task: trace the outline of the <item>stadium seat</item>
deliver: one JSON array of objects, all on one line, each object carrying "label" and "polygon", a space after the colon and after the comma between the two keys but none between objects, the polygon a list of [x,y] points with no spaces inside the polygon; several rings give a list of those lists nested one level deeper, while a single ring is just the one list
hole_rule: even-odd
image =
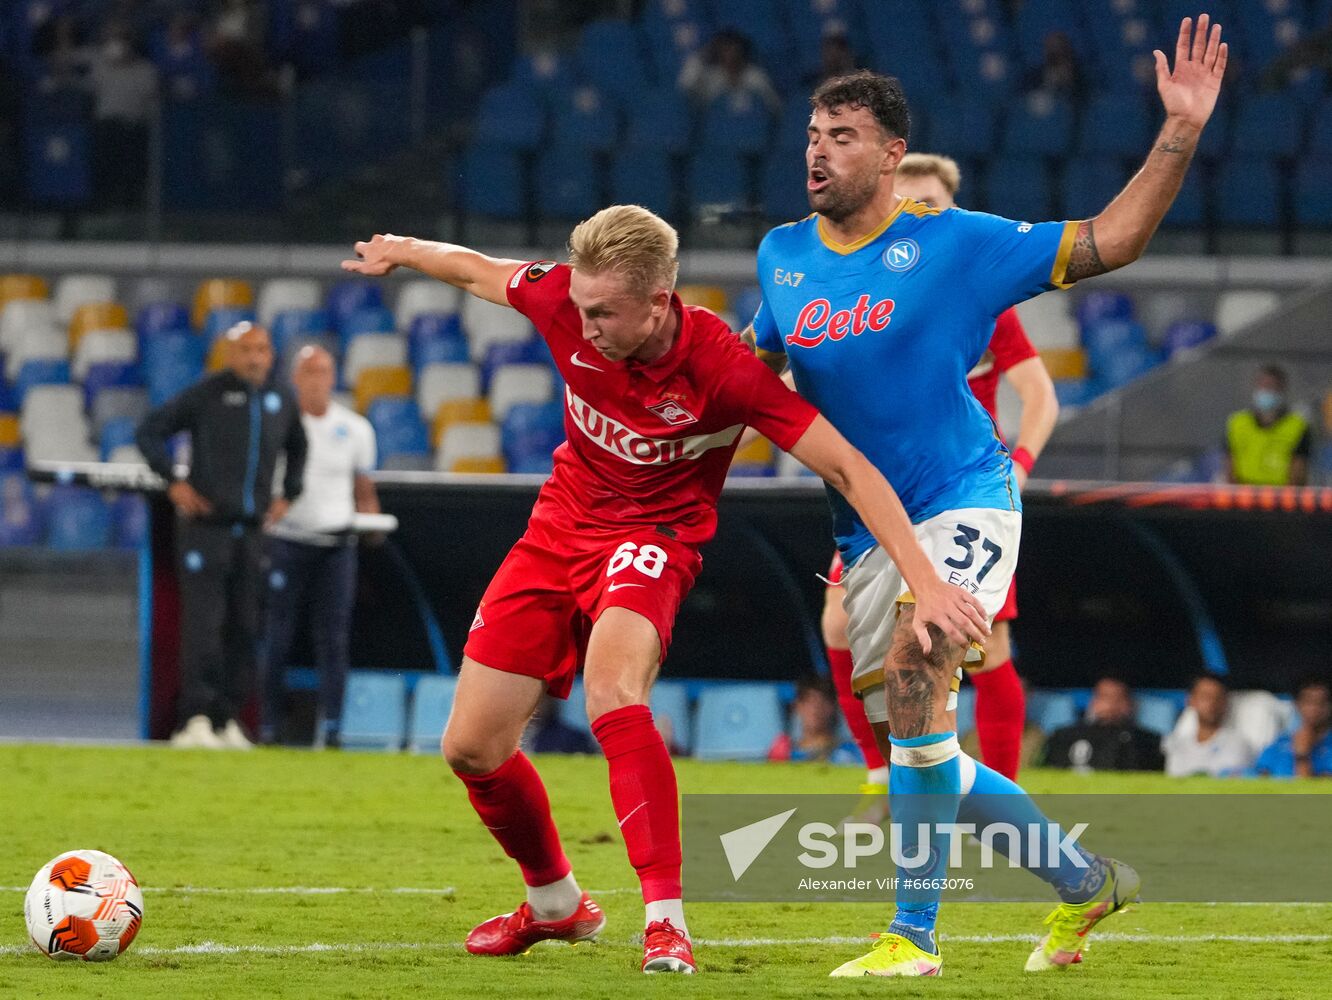
[{"label": "stadium seat", "polygon": [[1066,693],[1033,689],[1028,691],[1026,698],[1026,715],[1028,720],[1035,723],[1047,734],[1077,721],[1078,713],[1074,697]]},{"label": "stadium seat", "polygon": [[1100,213],[1122,190],[1128,179],[1125,169],[1120,163],[1099,157],[1079,156],[1067,162],[1060,191],[1062,196],[1057,217],[1068,219],[1090,218]]},{"label": "stadium seat", "polygon": [[1314,109],[1310,116],[1308,134],[1308,154],[1324,158],[1332,157],[1332,95],[1322,101],[1318,107]]},{"label": "stadium seat", "polygon": [[765,468],[771,468],[773,464],[776,450],[770,441],[760,436],[738,448],[732,461],[731,469],[733,473],[737,466],[757,466]]},{"label": "stadium seat", "polygon": [[1136,722],[1142,727],[1165,736],[1172,730],[1179,713],[1177,705],[1168,698],[1154,694],[1139,693],[1136,697]]},{"label": "stadium seat", "polygon": [[639,97],[650,92],[649,77],[644,60],[642,45],[636,26],[628,21],[606,19],[591,22],[582,28],[575,55],[580,77],[594,84],[610,99],[633,109]]},{"label": "stadium seat", "polygon": [[1067,102],[1035,92],[1010,111],[1004,134],[1003,147],[1009,154],[1017,156],[1061,156],[1067,153],[1071,145],[1074,117],[1072,108]]},{"label": "stadium seat", "polygon": [[1332,184],[1327,183],[1332,174],[1332,154],[1318,157],[1305,157],[1297,165],[1295,174],[1293,204],[1296,223],[1301,226],[1326,228],[1332,228]]},{"label": "stadium seat", "polygon": [[381,305],[370,305],[356,309],[343,317],[340,322],[337,331],[346,345],[359,336],[373,334],[394,334],[395,325],[392,313]]},{"label": "stadium seat", "polygon": [[677,292],[684,304],[700,306],[708,309],[717,314],[728,312],[730,308],[730,300],[724,287],[713,285],[685,284],[678,287]]},{"label": "stadium seat", "polygon": [[595,154],[589,150],[560,141],[544,150],[537,160],[535,191],[536,209],[541,216],[548,219],[581,220],[595,213],[600,206],[597,159]]},{"label": "stadium seat", "polygon": [[260,289],[256,310],[258,320],[261,324],[270,328],[278,314],[288,310],[316,310],[321,304],[321,290],[318,282],[312,279],[278,278],[266,281]]},{"label": "stadium seat", "polygon": [[254,310],[249,307],[216,307],[208,311],[202,329],[202,337],[207,344],[214,344],[238,324],[248,322],[253,323],[257,319]]},{"label": "stadium seat", "polygon": [[1270,159],[1248,159],[1228,158],[1219,164],[1215,176],[1216,222],[1223,226],[1251,228],[1255,227],[1270,228],[1278,225],[1282,217],[1281,179],[1276,163]]},{"label": "stadium seat", "polygon": [[665,164],[667,156],[686,152],[690,143],[692,131],[688,105],[670,88],[656,90],[644,96],[628,116],[627,128],[623,145],[628,153],[639,154],[631,158],[643,163],[642,152],[652,152],[653,159]]},{"label": "stadium seat", "polygon": [[461,166],[460,209],[467,215],[506,220],[526,219],[528,213],[528,203],[523,161],[519,153],[501,146],[473,143],[464,152]]},{"label": "stadium seat", "polygon": [[504,365],[516,364],[552,366],[551,354],[544,340],[538,337],[523,341],[509,341],[491,344],[481,365],[482,383],[488,389],[492,382],[495,372]]},{"label": "stadium seat", "polygon": [[327,312],[321,308],[293,308],[279,311],[272,319],[269,328],[275,351],[280,357],[289,358],[299,349],[298,345],[332,335],[332,322]]},{"label": "stadium seat", "polygon": [[471,359],[478,362],[483,359],[492,343],[511,341],[525,341],[532,336],[533,330],[530,321],[522,314],[513,309],[469,295],[464,301],[461,317],[464,330],[468,339]]},{"label": "stadium seat", "polygon": [[650,708],[659,729],[669,729],[668,748],[687,754],[692,747],[693,731],[687,685],[677,681],[663,680],[654,685],[650,697]]},{"label": "stadium seat", "polygon": [[502,456],[483,457],[475,456],[470,456],[457,459],[444,471],[457,474],[482,474],[493,475],[505,473],[509,471]]},{"label": "stadium seat", "polygon": [[1218,333],[1223,337],[1227,337],[1273,313],[1281,305],[1278,293],[1267,290],[1227,290],[1218,295],[1215,322]]},{"label": "stadium seat", "polygon": [[510,80],[536,94],[544,108],[553,104],[558,94],[574,85],[574,68],[572,59],[565,53],[544,48],[537,51],[519,54],[511,66]]},{"label": "stadium seat", "polygon": [[546,403],[518,403],[510,408],[502,423],[501,436],[504,457],[511,472],[548,473],[552,465],[552,453],[565,439],[563,423],[564,406],[561,400],[552,400]]},{"label": "stadium seat", "polygon": [[343,706],[340,731],[341,745],[346,749],[397,751],[403,746],[406,728],[406,684],[402,674],[374,671],[354,670],[348,673]]},{"label": "stadium seat", "polygon": [[459,399],[475,399],[481,396],[481,380],[479,371],[476,366],[466,363],[440,363],[427,365],[418,374],[416,399],[421,413],[433,417],[442,404]]},{"label": "stadium seat", "polygon": [[[1101,157],[1139,159],[1151,142],[1154,122],[1140,93],[1102,93],[1095,98],[1082,110],[1078,160],[1072,162],[1095,162],[1087,159]],[[1098,212],[1107,202],[1103,202],[1094,209]]]},{"label": "stadium seat", "polygon": [[1061,380],[1074,380],[1086,378],[1088,369],[1088,358],[1086,352],[1080,348],[1049,348],[1040,351],[1040,356],[1051,377],[1057,383]]},{"label": "stadium seat", "polygon": [[19,447],[21,443],[21,426],[18,416],[12,412],[0,413],[0,448],[11,449]]},{"label": "stadium seat", "polygon": [[127,311],[124,306],[114,302],[87,302],[77,306],[67,321],[69,346],[71,351],[76,351],[85,335],[92,331],[103,330],[120,330],[129,328],[129,319]]},{"label": "stadium seat", "polygon": [[408,727],[408,749],[417,753],[439,753],[443,733],[451,711],[457,680],[453,675],[429,674],[418,679],[414,690]]},{"label": "stadium seat", "polygon": [[439,403],[431,419],[431,442],[437,448],[447,431],[456,424],[491,424],[491,414],[489,404],[484,398],[455,398]]},{"label": "stadium seat", "polygon": [[764,218],[775,224],[781,224],[805,218],[810,212],[806,191],[806,170],[803,155],[793,155],[786,156],[776,155],[765,158],[761,166],[760,193]]},{"label": "stadium seat", "polygon": [[0,313],[0,351],[10,351],[28,329],[57,329],[53,308],[48,301],[33,299],[17,299],[6,303]]},{"label": "stadium seat", "polygon": [[540,146],[546,131],[544,114],[540,97],[534,90],[519,83],[509,82],[487,90],[481,97],[475,118],[475,140],[478,144],[500,150],[531,152]]},{"label": "stadium seat", "polygon": [[139,311],[135,320],[135,328],[141,339],[164,333],[190,330],[189,313],[181,303],[166,301],[147,303]]},{"label": "stadium seat", "polygon": [[48,283],[39,276],[28,274],[0,274],[0,309],[17,300],[46,300],[49,295]]},{"label": "stadium seat", "polygon": [[1303,137],[1303,110],[1297,100],[1285,94],[1272,93],[1241,98],[1239,107],[1234,116],[1231,132],[1231,153],[1238,157],[1293,157],[1299,152]]},{"label": "stadium seat", "polygon": [[105,548],[111,539],[111,512],[96,491],[84,487],[56,486],[46,501],[46,544],[55,551],[81,551]]},{"label": "stadium seat", "polygon": [[1181,188],[1163,220],[1163,225],[1173,227],[1199,228],[1204,225],[1206,218],[1206,199],[1207,193],[1202,164],[1195,164],[1185,177]]},{"label": "stadium seat", "polygon": [[469,361],[469,349],[458,313],[422,312],[415,315],[408,327],[409,360],[412,366],[418,373],[428,365],[436,363],[457,363]]},{"label": "stadium seat", "polygon": [[448,315],[457,314],[464,293],[459,289],[439,281],[431,280],[413,280],[405,283],[397,295],[394,311],[396,327],[399,331],[409,332],[414,330],[415,321],[423,314]]},{"label": "stadium seat", "polygon": [[370,404],[367,416],[375,430],[377,449],[381,461],[389,455],[402,454],[428,455],[430,450],[425,429],[415,400],[407,397],[383,397]]},{"label": "stadium seat", "polygon": [[137,359],[138,342],[135,334],[127,329],[104,329],[90,332],[81,339],[71,361],[71,375],[75,381],[84,382],[90,369],[97,364],[109,362],[132,363]]},{"label": "stadium seat", "polygon": [[1216,337],[1217,331],[1215,324],[1191,320],[1173,322],[1165,331],[1164,346],[1169,357],[1197,347]]},{"label": "stadium seat", "polygon": [[554,373],[549,366],[542,364],[516,364],[500,366],[494,375],[489,390],[488,398],[493,419],[503,421],[510,408],[517,403],[542,403],[552,399],[554,386]]},{"label": "stadium seat", "polygon": [[69,362],[62,359],[40,359],[25,362],[19,371],[18,376],[14,381],[15,391],[21,400],[26,399],[33,389],[49,386],[64,386],[70,382]]},{"label": "stadium seat", "polygon": [[747,683],[710,686],[704,689],[698,699],[694,738],[694,756],[703,759],[765,760],[771,744],[783,731],[783,714],[777,687],[771,684]]},{"label": "stadium seat", "polygon": [[[596,86],[581,85],[561,92],[555,98],[552,135],[555,144],[586,152],[609,152],[617,146],[620,128],[619,113],[613,102],[615,95],[624,93],[623,87],[610,91],[599,90]],[[544,182],[549,179],[539,167],[537,176]]]},{"label": "stadium seat", "polygon": [[382,293],[379,285],[361,278],[353,278],[334,283],[328,290],[325,302],[326,309],[331,325],[330,329],[343,334],[345,324],[350,316],[362,308],[383,306]]},{"label": "stadium seat", "polygon": [[[0,472],[9,471],[23,471],[26,467],[26,461],[22,447],[9,447],[0,445]],[[0,545],[5,544],[0,540]]]},{"label": "stadium seat", "polygon": [[138,494],[124,493],[117,497],[111,505],[112,523],[112,541],[115,546],[124,549],[136,549],[143,545],[149,537],[149,518],[147,501],[144,496]]},{"label": "stadium seat", "polygon": [[450,425],[441,437],[436,453],[436,468],[442,471],[452,471],[461,461],[473,459],[484,461],[499,460],[502,465],[499,428],[492,423],[468,422],[458,422]]},{"label": "stadium seat", "polygon": [[758,286],[752,285],[744,287],[733,299],[731,311],[740,325],[748,325],[756,314],[762,299],[762,293]]},{"label": "stadium seat", "polygon": [[688,187],[695,211],[724,210],[740,210],[751,204],[749,169],[743,157],[732,148],[700,147],[695,152],[689,164]]},{"label": "stadium seat", "polygon": [[957,157],[993,156],[996,148],[997,114],[989,102],[974,99],[973,95],[949,95],[931,102],[929,148]]},{"label": "stadium seat", "polygon": [[667,219],[677,219],[675,167],[670,156],[662,155],[645,156],[643,151],[621,151],[611,162],[609,177],[610,200],[614,203],[640,205]]},{"label": "stadium seat", "polygon": [[405,337],[392,333],[365,333],[352,336],[346,348],[341,373],[343,379],[347,385],[355,385],[360,373],[367,368],[406,366],[408,360],[407,341]]},{"label": "stadium seat", "polygon": [[42,513],[40,505],[36,501],[25,473],[21,471],[0,472],[0,547],[11,546],[32,546],[40,543],[42,532]]},{"label": "stadium seat", "polygon": [[991,213],[1019,221],[1044,221],[1053,215],[1051,200],[1052,188],[1044,162],[1040,157],[1021,155],[996,156],[989,165],[985,177],[986,207]]},{"label": "stadium seat", "polygon": [[704,112],[700,125],[699,142],[702,146],[744,154],[756,155],[764,152],[768,147],[773,125],[772,114],[759,97],[749,92],[739,92],[734,94],[724,94],[715,99]]},{"label": "stadium seat", "polygon": [[110,456],[116,449],[126,445],[134,445],[138,423],[131,419],[121,417],[106,421],[102,427],[98,436],[100,447],[100,456],[102,461],[108,461]]},{"label": "stadium seat", "polygon": [[98,397],[105,391],[112,388],[137,388],[142,384],[138,364],[133,361],[103,361],[90,364],[82,380],[84,394],[85,408],[91,412]]},{"label": "stadium seat", "polygon": [[[116,295],[115,279],[108,275],[74,274],[61,277],[56,284],[52,301],[57,324],[68,325],[74,317],[77,309],[85,304],[106,303],[114,302]],[[123,320],[118,326],[128,325]]]},{"label": "stadium seat", "polygon": [[412,392],[412,380],[411,371],[405,365],[365,367],[358,372],[354,388],[355,407],[358,412],[365,413],[373,401],[382,396],[410,396]]},{"label": "stadium seat", "polygon": [[215,278],[206,280],[197,287],[193,300],[191,319],[194,328],[202,330],[209,314],[214,308],[243,308],[254,309],[254,294],[252,286],[247,282],[236,279]]},{"label": "stadium seat", "polygon": [[1075,314],[1079,323],[1085,326],[1102,321],[1132,321],[1135,317],[1134,302],[1130,295],[1121,292],[1094,288],[1079,298]]},{"label": "stadium seat", "polygon": [[1070,300],[1067,294],[1062,292],[1049,292],[1023,302],[1016,307],[1019,317],[1030,340],[1040,350],[1077,348],[1080,344],[1079,330],[1070,312]]},{"label": "stadium seat", "polygon": [[45,362],[64,361],[67,356],[67,342],[65,337],[54,328],[35,326],[22,331],[7,347],[5,362],[5,374],[12,381],[16,381],[23,366],[30,362]]}]

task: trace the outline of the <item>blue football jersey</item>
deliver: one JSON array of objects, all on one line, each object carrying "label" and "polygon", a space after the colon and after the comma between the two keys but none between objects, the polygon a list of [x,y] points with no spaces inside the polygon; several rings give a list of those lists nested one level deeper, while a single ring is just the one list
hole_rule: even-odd
[{"label": "blue football jersey", "polygon": [[[763,301],[753,323],[759,348],[786,354],[799,392],[879,468],[898,493],[913,523],[946,511],[967,508],[1021,509],[1011,463],[991,418],[967,386],[967,376],[987,347],[999,313],[1050,288],[1063,287],[1077,222],[1025,223],[958,209],[938,210],[906,198],[875,231],[849,245],[833,242],[817,215],[769,231],[758,249],[757,266]],[[875,542],[843,497],[829,489],[838,546],[849,565]]]}]

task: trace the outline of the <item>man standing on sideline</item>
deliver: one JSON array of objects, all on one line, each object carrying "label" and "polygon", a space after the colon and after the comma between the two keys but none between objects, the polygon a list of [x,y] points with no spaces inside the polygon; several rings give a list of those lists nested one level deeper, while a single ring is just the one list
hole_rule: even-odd
[{"label": "man standing on sideline", "polygon": [[[252,688],[257,635],[263,525],[273,525],[286,514],[289,503],[301,494],[307,442],[290,389],[269,382],[274,354],[267,329],[245,322],[227,332],[227,368],[196,383],[148,414],[138,430],[137,443],[152,469],[169,484],[167,494],[177,512],[176,547],[181,598],[181,689],[178,714],[182,724],[171,743],[182,748],[245,749],[251,745],[237,718]],[[168,440],[179,432],[188,433],[192,447],[188,476],[177,480]],[[273,476],[279,452],[287,457],[281,497],[273,497]]]},{"label": "man standing on sideline", "polygon": [[316,747],[337,746],[344,687],[349,666],[349,636],[357,573],[356,535],[349,533],[354,513],[380,513],[379,501],[370,473],[376,465],[376,438],[369,420],[331,399],[336,379],[333,357],[323,348],[308,345],[298,353],[292,375],[304,431],[309,444],[303,493],[270,531],[264,686],[263,738],[274,743],[280,736],[285,698],[284,671],[300,613],[308,606],[311,646],[320,677],[319,707],[314,740]]}]

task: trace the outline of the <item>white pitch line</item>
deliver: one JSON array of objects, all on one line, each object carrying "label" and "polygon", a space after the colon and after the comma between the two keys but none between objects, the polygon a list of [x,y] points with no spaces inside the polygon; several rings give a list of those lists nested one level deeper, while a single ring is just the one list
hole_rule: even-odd
[{"label": "white pitch line", "polygon": [[[456,887],[325,887],[303,886],[249,887],[208,887],[192,886],[170,887],[148,886],[140,888],[142,892],[172,895],[300,895],[379,894],[426,895],[452,897],[456,895]],[[27,892],[27,887],[12,887],[0,887],[0,892]]]},{"label": "white pitch line", "polygon": [[[147,946],[134,949],[135,954],[150,956],[216,955],[255,954],[261,955],[354,954],[405,951],[456,951],[462,949],[462,942],[418,942],[312,943],[300,945],[231,945],[207,941],[202,943],[166,948]],[[1299,944],[1332,942],[1332,934],[1283,934],[1261,935],[1226,934],[1208,935],[1181,935],[1138,933],[1100,933],[1095,936],[1096,943],[1187,944],[1238,943],[1243,944]],[[695,943],[703,947],[725,948],[794,945],[838,945],[865,944],[869,939],[863,936],[825,936],[797,938],[748,938],[696,939]],[[952,943],[1033,943],[1039,939],[1037,935],[1015,934],[956,935],[939,934],[940,940]],[[0,946],[0,956],[27,954],[33,950],[30,946]],[[636,939],[607,941],[612,946],[634,947],[642,942]]]}]

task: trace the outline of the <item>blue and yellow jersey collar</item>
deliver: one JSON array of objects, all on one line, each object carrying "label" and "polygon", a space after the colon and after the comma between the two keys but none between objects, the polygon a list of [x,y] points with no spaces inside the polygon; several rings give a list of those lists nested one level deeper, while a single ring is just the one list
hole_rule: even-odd
[{"label": "blue and yellow jersey collar", "polygon": [[822,215],[814,214],[816,230],[820,240],[826,248],[840,255],[849,255],[871,244],[886,232],[903,213],[919,218],[928,215],[937,215],[941,210],[902,196],[890,214],[868,233],[848,243],[840,243],[830,237],[825,227]]}]

